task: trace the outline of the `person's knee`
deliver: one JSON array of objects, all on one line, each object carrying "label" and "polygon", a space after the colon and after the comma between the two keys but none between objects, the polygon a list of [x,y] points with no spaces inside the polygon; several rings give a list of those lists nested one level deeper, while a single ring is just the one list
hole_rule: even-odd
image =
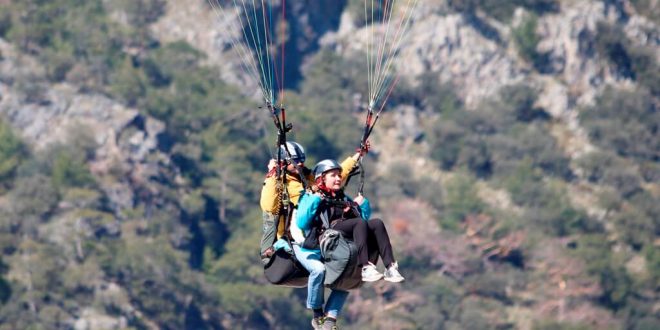
[{"label": "person's knee", "polygon": [[318,264],[320,265],[315,265],[309,270],[310,274],[311,277],[324,276],[325,270],[325,268],[323,264]]},{"label": "person's knee", "polygon": [[369,227],[373,229],[374,230],[384,230],[385,228],[385,226],[382,220],[377,218],[369,220]]}]

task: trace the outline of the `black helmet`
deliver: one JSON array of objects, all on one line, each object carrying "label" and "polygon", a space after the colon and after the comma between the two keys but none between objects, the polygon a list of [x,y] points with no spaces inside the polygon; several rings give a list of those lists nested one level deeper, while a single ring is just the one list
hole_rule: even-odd
[{"label": "black helmet", "polygon": [[331,159],[325,159],[316,164],[312,170],[314,175],[315,180],[319,178],[324,173],[331,170],[337,169],[341,170],[342,169],[340,164],[335,160]]},{"label": "black helmet", "polygon": [[[280,145],[279,151],[281,159],[282,159],[296,163],[304,163],[306,158],[304,149],[299,143],[295,142],[286,142],[286,149],[284,145]],[[288,148],[288,153],[287,151]]]}]

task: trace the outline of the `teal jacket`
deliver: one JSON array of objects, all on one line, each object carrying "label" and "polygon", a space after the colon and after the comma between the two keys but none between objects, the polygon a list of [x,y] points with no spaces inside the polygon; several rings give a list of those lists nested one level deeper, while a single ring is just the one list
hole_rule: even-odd
[{"label": "teal jacket", "polygon": [[[321,221],[318,219],[318,212],[323,198],[318,194],[313,194],[305,193],[300,197],[296,217],[296,224],[303,231],[305,235],[308,235],[314,221]],[[365,197],[364,200],[359,209],[361,214],[362,219],[366,221],[370,218],[371,212],[370,201]],[[349,196],[345,196],[349,201],[353,201]]]}]

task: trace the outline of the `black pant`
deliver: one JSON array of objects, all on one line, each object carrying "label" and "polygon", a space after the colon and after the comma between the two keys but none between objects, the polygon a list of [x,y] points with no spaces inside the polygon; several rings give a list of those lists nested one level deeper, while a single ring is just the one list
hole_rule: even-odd
[{"label": "black pant", "polygon": [[391,244],[387,230],[381,219],[373,218],[367,221],[368,231],[368,251],[378,251],[385,267],[389,267],[394,261],[393,253]]},{"label": "black pant", "polygon": [[333,229],[341,232],[344,237],[351,239],[356,244],[358,252],[358,264],[361,266],[368,264],[367,233],[368,229],[367,226],[367,222],[360,218],[341,220],[334,224]]}]

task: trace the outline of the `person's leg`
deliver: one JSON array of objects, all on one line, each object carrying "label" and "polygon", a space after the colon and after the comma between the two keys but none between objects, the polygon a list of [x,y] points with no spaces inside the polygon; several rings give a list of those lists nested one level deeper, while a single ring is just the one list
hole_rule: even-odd
[{"label": "person's leg", "polygon": [[308,281],[308,290],[306,307],[310,309],[314,309],[318,310],[323,308],[324,292],[324,288],[323,284],[325,272],[325,267],[321,260],[321,257],[319,252],[305,250],[301,249],[299,245],[293,243],[293,249],[296,257],[303,267],[307,269],[310,274]]},{"label": "person's leg", "polygon": [[376,270],[376,266],[370,263],[368,258],[367,235],[368,228],[367,227],[366,221],[360,218],[355,218],[353,219],[344,220],[334,225],[333,229],[340,231],[345,236],[348,238],[352,238],[357,248],[358,258],[358,264],[362,269],[361,275],[364,282],[371,282],[379,280],[384,276]]},{"label": "person's leg", "polygon": [[260,245],[260,254],[262,259],[262,263],[267,264],[272,253],[273,252],[272,247],[275,241],[276,230],[275,225],[275,221],[278,216],[268,212],[262,212],[262,235]]},{"label": "person's leg", "polygon": [[332,290],[327,302],[325,310],[326,316],[325,321],[323,325],[323,330],[328,330],[335,329],[339,313],[342,309],[347,299],[349,292],[341,290]]},{"label": "person's leg", "polygon": [[398,283],[403,281],[406,279],[398,272],[398,264],[394,259],[392,246],[384,223],[379,219],[372,219],[368,221],[369,237],[369,248],[373,248],[373,241],[376,241],[377,248],[382,259],[386,269],[383,275],[386,281]]},{"label": "person's leg", "polygon": [[337,320],[337,318],[345,303],[350,292],[346,291],[333,289],[330,295],[326,304],[325,309],[326,316],[331,317]]},{"label": "person's leg", "polygon": [[369,235],[375,237],[375,240],[377,243],[379,254],[386,268],[391,266],[395,260],[393,256],[393,252],[389,236],[385,226],[381,219],[374,218],[367,221]]},{"label": "person's leg", "polygon": [[333,229],[340,231],[346,237],[353,240],[356,245],[358,252],[358,265],[368,265],[367,233],[367,222],[360,218],[354,218],[341,221],[334,225]]}]

